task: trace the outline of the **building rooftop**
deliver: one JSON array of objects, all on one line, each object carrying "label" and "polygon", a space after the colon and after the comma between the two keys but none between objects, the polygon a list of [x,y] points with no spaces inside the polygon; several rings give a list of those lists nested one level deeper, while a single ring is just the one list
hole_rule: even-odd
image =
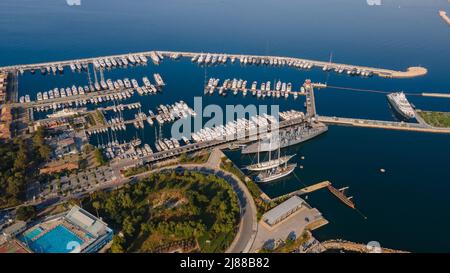
[{"label": "building rooftop", "polygon": [[19,230],[20,231],[26,227],[26,222],[22,221],[16,221],[15,223],[3,229],[3,231],[2,231],[4,235],[9,236],[16,234]]},{"label": "building rooftop", "polygon": [[290,198],[284,202],[274,208],[270,210],[263,216],[263,220],[269,224],[275,224],[273,223],[279,222],[280,218],[284,218],[291,213],[296,210],[305,202],[303,199],[296,195],[295,195]]},{"label": "building rooftop", "polygon": [[65,217],[66,220],[80,227],[89,232],[92,236],[97,237],[101,236],[108,232],[107,224],[103,222],[103,221],[77,206],[74,206],[67,214]]}]

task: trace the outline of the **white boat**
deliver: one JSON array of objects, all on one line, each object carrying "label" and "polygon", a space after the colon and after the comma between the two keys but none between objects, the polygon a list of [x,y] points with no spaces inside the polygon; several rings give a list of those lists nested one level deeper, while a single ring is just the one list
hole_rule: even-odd
[{"label": "white boat", "polygon": [[247,166],[246,169],[250,171],[261,171],[271,169],[286,163],[292,158],[296,155],[294,154],[295,155],[290,155],[281,157],[267,161],[261,162]]},{"label": "white boat", "polygon": [[265,183],[272,182],[276,180],[280,179],[289,175],[294,171],[297,165],[296,163],[292,164],[286,164],[262,172],[255,177],[255,182],[260,183]]},{"label": "white boat", "polygon": [[391,93],[387,95],[388,100],[395,110],[402,116],[407,119],[410,119],[415,118],[415,112],[413,108],[407,99],[404,93],[402,92],[398,92],[394,93]]},{"label": "white boat", "polygon": [[48,114],[47,117],[50,118],[56,118],[67,117],[74,116],[80,113],[80,110],[78,110],[66,108],[66,109],[61,110],[52,114]]}]

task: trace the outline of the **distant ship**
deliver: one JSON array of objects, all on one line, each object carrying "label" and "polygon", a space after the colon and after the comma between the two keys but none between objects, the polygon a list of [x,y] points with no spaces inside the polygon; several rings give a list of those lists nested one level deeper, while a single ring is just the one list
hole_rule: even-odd
[{"label": "distant ship", "polygon": [[279,148],[284,148],[298,144],[304,142],[324,133],[328,130],[327,126],[323,124],[316,124],[312,126],[309,124],[301,124],[285,129],[280,129],[278,136],[270,136],[270,142],[275,144],[269,145],[265,144],[260,144],[260,142],[256,142],[245,146],[242,150],[242,154],[246,154],[255,153],[259,151],[262,152],[266,152],[275,150]]},{"label": "distant ship", "polygon": [[407,119],[411,119],[415,118],[415,112],[413,108],[407,99],[404,93],[402,92],[394,92],[396,93],[391,93],[387,95],[388,100],[394,109],[402,116]]}]

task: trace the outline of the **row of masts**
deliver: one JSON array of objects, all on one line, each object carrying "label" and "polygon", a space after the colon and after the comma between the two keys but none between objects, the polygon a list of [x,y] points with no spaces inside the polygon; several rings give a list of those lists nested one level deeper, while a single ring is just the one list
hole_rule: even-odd
[{"label": "row of masts", "polygon": [[250,92],[254,96],[261,98],[269,97],[278,98],[288,98],[291,94],[296,100],[299,95],[305,95],[305,89],[302,85],[298,91],[293,91],[292,87],[292,83],[288,82],[276,81],[268,81],[260,83],[253,81],[251,86],[247,80],[234,78],[232,79],[225,79],[220,86],[220,79],[216,78],[210,78],[205,85],[204,90],[204,94],[213,94],[217,90],[219,95],[227,96],[227,91],[232,91],[234,96],[241,92],[245,96]]},{"label": "row of masts", "polygon": [[[260,150],[261,141],[258,145],[257,158],[257,163],[247,166],[246,168],[248,171],[257,172],[255,176],[255,181],[261,183],[265,183],[272,182],[278,180],[287,176],[294,171],[297,165],[296,163],[288,164],[288,161],[293,158],[296,154],[281,157],[281,145],[277,145],[278,147],[277,155],[275,159],[272,159],[272,149],[269,147],[268,160],[260,162]],[[269,145],[273,144],[270,141]]]}]

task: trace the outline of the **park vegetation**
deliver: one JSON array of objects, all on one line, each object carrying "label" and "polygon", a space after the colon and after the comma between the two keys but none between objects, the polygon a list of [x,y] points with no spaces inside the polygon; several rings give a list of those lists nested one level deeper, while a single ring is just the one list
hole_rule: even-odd
[{"label": "park vegetation", "polygon": [[98,166],[102,166],[106,164],[107,162],[106,158],[105,158],[102,150],[97,148],[94,151],[94,157],[96,161]]},{"label": "park vegetation", "polygon": [[203,152],[193,155],[189,155],[185,153],[181,154],[179,158],[179,162],[183,164],[202,164],[207,162],[209,158],[210,154],[209,152]]},{"label": "park vegetation", "polygon": [[432,126],[437,127],[445,127],[450,128],[450,112],[445,112],[425,111],[418,111],[418,114],[423,118],[426,123]]},{"label": "park vegetation", "polygon": [[149,165],[142,165],[138,166],[134,166],[124,171],[123,173],[125,177],[128,177],[143,173],[149,171],[150,169]]},{"label": "park vegetation", "polygon": [[239,218],[239,209],[237,197],[229,184],[224,180],[216,176],[187,171],[178,172],[174,171],[166,171],[158,173],[151,174],[145,179],[133,184],[128,184],[122,188],[111,192],[97,192],[82,200],[84,207],[101,217],[116,230],[110,252],[152,252],[174,242],[194,240],[198,245],[196,251],[205,252],[223,252],[231,243],[235,236]]},{"label": "park vegetation", "polygon": [[17,220],[26,221],[31,220],[35,218],[37,213],[35,207],[33,206],[20,206],[16,211],[16,218]]},{"label": "park vegetation", "polygon": [[244,183],[245,183],[254,200],[257,210],[257,219],[261,219],[262,215],[266,212],[280,203],[285,200],[281,200],[281,202],[270,202],[262,199],[262,195],[263,193],[257,184],[253,180],[249,178],[237,167],[234,164],[231,160],[224,156],[221,160],[221,169],[228,172],[233,174],[237,177]]},{"label": "park vegetation", "polygon": [[51,149],[45,141],[45,131],[41,128],[36,131],[31,139],[23,139],[18,137],[3,143],[0,143],[0,207],[6,207],[19,204],[24,198],[24,192],[29,182],[36,181],[40,179],[37,169],[40,164],[50,159],[51,153]]}]

